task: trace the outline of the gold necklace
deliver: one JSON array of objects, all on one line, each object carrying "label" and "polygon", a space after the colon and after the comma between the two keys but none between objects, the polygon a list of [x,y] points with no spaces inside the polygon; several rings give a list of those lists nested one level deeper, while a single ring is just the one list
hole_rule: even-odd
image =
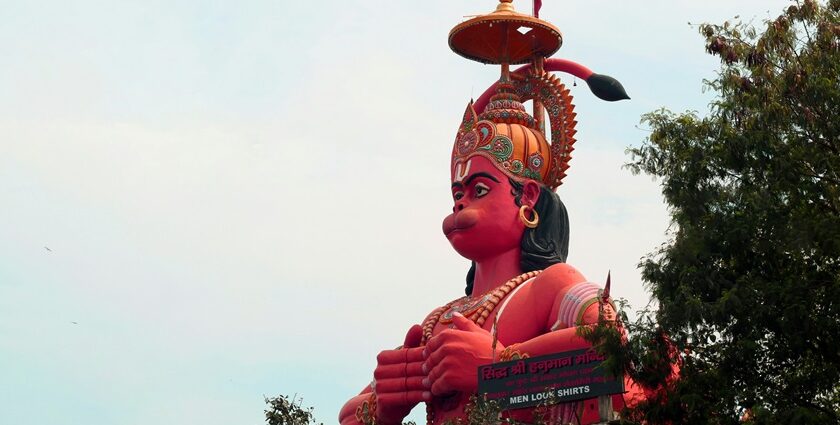
[{"label": "gold necklace", "polygon": [[509,280],[500,286],[489,291],[472,302],[468,302],[471,298],[466,296],[450,302],[434,311],[423,323],[423,336],[421,340],[421,345],[425,345],[432,336],[433,331],[438,323],[445,324],[451,323],[454,313],[460,313],[481,327],[500,302],[514,289],[526,281],[540,274],[541,270],[524,273]]}]

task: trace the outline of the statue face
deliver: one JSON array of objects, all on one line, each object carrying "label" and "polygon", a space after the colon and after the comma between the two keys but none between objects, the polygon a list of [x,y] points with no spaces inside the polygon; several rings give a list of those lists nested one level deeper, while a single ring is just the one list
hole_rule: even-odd
[{"label": "statue face", "polygon": [[508,176],[496,168],[490,160],[481,156],[474,156],[455,170],[452,182],[452,193],[454,202],[453,213],[443,220],[443,231],[447,238],[458,253],[471,260],[478,261],[518,248],[525,228],[518,215],[520,207],[516,205]]}]

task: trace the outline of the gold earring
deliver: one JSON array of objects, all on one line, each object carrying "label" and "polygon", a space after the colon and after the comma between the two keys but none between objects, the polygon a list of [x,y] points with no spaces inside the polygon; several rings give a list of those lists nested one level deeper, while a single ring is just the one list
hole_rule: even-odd
[{"label": "gold earring", "polygon": [[539,216],[537,212],[532,207],[531,209],[533,213],[533,220],[528,220],[525,214],[526,210],[530,207],[526,205],[522,205],[519,211],[519,218],[527,228],[537,228],[539,221]]}]

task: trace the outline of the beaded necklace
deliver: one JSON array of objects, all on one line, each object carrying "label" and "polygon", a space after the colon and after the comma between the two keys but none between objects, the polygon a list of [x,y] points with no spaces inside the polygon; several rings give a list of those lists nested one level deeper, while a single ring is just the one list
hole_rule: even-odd
[{"label": "beaded necklace", "polygon": [[482,296],[474,300],[467,296],[452,301],[434,311],[423,323],[423,336],[421,340],[421,345],[425,345],[432,335],[434,329],[438,323],[445,324],[451,323],[454,313],[460,313],[478,325],[482,326],[501,300],[505,298],[509,293],[521,284],[541,273],[541,269],[524,273],[509,280],[503,284],[489,291]]}]

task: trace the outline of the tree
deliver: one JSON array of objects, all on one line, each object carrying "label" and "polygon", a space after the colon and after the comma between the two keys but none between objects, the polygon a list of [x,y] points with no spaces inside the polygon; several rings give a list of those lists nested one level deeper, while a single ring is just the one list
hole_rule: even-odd
[{"label": "tree", "polygon": [[[717,94],[706,117],[693,112],[675,114],[664,109],[645,115],[642,120],[652,131],[642,146],[631,149],[630,170],[658,178],[672,219],[668,240],[639,265],[657,307],[626,327],[630,330],[630,342],[622,344],[618,335],[603,328],[593,334],[616,359],[613,365],[652,387],[660,388],[662,397],[652,399],[630,415],[654,423],[662,422],[727,424],[742,421],[765,424],[840,423],[840,112],[840,0],[825,3],[803,0],[790,5],[778,18],[766,22],[761,33],[749,24],[699,25],[708,53],[720,57],[721,67],[715,78],[705,84]],[[680,379],[670,382],[666,380],[672,362],[679,360]]]},{"label": "tree", "polygon": [[314,411],[313,407],[303,408],[301,399],[296,405],[294,397],[290,400],[288,396],[284,395],[270,398],[265,397],[265,402],[268,407],[264,410],[266,425],[324,425],[314,420]]}]

